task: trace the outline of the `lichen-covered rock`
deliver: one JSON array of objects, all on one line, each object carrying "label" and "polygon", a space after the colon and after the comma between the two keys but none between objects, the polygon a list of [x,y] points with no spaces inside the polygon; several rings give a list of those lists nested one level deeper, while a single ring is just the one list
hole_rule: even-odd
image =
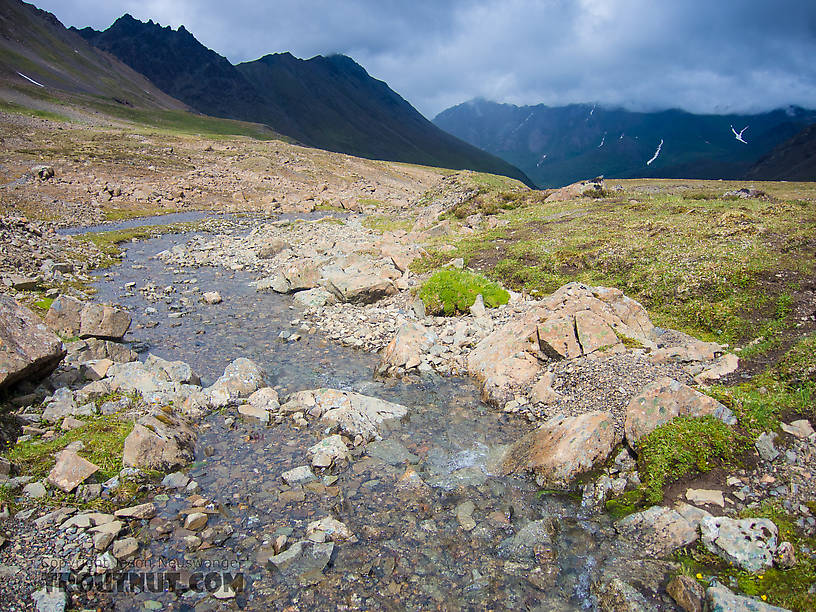
[{"label": "lichen-covered rock", "polygon": [[614,448],[621,440],[615,429],[611,412],[593,412],[573,417],[559,416],[546,422],[538,429],[525,436],[510,448],[502,463],[502,470],[505,474],[531,472],[535,475],[537,484],[544,487],[569,488],[577,477],[589,471],[608,458]]},{"label": "lichen-covered rock", "polygon": [[768,604],[757,599],[749,597],[736,595],[723,585],[718,583],[713,583],[706,591],[706,596],[709,612],[790,612],[789,610]]},{"label": "lichen-covered rock", "polygon": [[738,520],[725,517],[706,517],[700,524],[702,540],[707,549],[740,568],[750,572],[757,572],[772,566],[778,543],[778,530],[773,521],[766,519],[747,518]]},{"label": "lichen-covered rock", "polygon": [[66,350],[60,338],[50,330],[37,315],[8,296],[0,295],[0,390],[24,379],[37,379],[48,375],[54,370],[66,354]]},{"label": "lichen-covered rock", "polygon": [[117,341],[121,340],[130,327],[131,323],[131,317],[125,310],[108,305],[94,303],[84,306],[80,315],[80,327],[79,334],[80,338],[96,338]]},{"label": "lichen-covered rock", "polygon": [[646,510],[632,514],[618,521],[615,525],[615,529],[623,536],[636,543],[639,551],[642,555],[659,558],[668,556],[672,552],[697,540],[698,535],[696,526],[692,525],[686,518],[677,511],[671,508],[659,506],[654,506]]},{"label": "lichen-covered rock", "polygon": [[671,378],[664,377],[647,386],[631,400],[626,410],[625,431],[627,441],[634,446],[640,438],[677,417],[692,417],[713,416],[728,424],[736,424],[736,418],[728,408],[715,400]]}]

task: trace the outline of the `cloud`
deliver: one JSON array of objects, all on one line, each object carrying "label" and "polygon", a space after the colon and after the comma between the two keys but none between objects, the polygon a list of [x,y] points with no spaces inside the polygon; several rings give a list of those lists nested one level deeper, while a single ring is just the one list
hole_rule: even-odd
[{"label": "cloud", "polygon": [[56,14],[67,25],[105,27],[124,12],[174,27],[182,24],[206,45],[236,62],[251,60],[271,52],[290,51],[301,58],[338,52],[348,54],[430,117],[449,106],[476,97],[520,104],[594,102],[640,110],[677,107],[696,112],[756,111],[794,104],[816,109],[816,4],[810,0],[760,0],[656,2],[652,0],[421,0],[408,3],[396,0],[281,0],[271,3],[243,0],[96,0],[40,0],[37,5]]}]

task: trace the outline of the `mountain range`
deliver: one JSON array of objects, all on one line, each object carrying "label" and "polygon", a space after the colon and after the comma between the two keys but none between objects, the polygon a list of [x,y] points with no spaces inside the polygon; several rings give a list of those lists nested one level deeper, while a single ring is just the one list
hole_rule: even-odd
[{"label": "mountain range", "polygon": [[501,159],[464,142],[435,126],[382,81],[373,78],[351,58],[342,55],[320,56],[303,61],[287,53],[267,55],[255,61],[232,65],[226,58],[207,48],[182,26],[175,30],[149,21],[145,23],[125,14],[104,32],[86,28],[74,31],[97,48],[115,57],[149,79],[163,91],[202,113],[215,116],[267,124],[277,132],[308,146],[369,158],[415,163],[457,169],[464,168],[509,176],[530,184],[530,180],[518,169]]},{"label": "mountain range", "polygon": [[[540,187],[555,187],[599,175],[617,178],[647,177],[717,179],[763,178],[774,179],[787,178],[783,168],[770,168],[766,162],[758,163],[776,148],[816,122],[816,112],[793,107],[760,114],[746,115],[700,115],[677,110],[654,112],[637,112],[594,105],[579,104],[560,107],[509,105],[477,99],[446,109],[433,120],[437,126],[474,145],[503,158],[521,169]],[[797,176],[816,180],[816,166],[811,161],[807,170],[801,168]]]}]

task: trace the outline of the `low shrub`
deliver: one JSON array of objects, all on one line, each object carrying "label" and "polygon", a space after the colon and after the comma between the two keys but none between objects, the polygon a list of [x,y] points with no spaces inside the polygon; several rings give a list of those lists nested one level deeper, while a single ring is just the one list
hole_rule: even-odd
[{"label": "low shrub", "polygon": [[424,302],[426,311],[430,314],[451,316],[457,313],[466,313],[476,300],[477,295],[481,294],[486,307],[495,307],[507,303],[509,299],[509,293],[493,282],[480,275],[466,271],[453,269],[444,269],[436,272],[423,284],[419,291],[419,296]]}]

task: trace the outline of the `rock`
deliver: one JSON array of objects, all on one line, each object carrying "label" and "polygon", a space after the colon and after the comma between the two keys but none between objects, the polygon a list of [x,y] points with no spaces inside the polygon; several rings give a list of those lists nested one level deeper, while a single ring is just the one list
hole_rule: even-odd
[{"label": "rock", "polygon": [[603,193],[604,185],[603,177],[598,177],[591,180],[580,181],[558,189],[549,194],[546,198],[544,202],[558,202],[570,200],[582,197],[596,197]]},{"label": "rock", "polygon": [[44,318],[45,323],[55,332],[69,337],[79,336],[81,321],[81,313],[85,303],[73,297],[65,295],[59,295],[52,303]]},{"label": "rock", "polygon": [[112,553],[117,560],[122,561],[128,561],[134,558],[138,552],[139,548],[139,542],[133,537],[127,537],[113,542]]},{"label": "rock", "polygon": [[70,493],[88,478],[99,470],[99,467],[87,460],[81,457],[75,452],[66,449],[59,453],[55,466],[48,475],[48,481],[53,485],[65,492]]},{"label": "rock", "polygon": [[123,464],[127,467],[145,468],[166,471],[177,469],[194,460],[194,448],[196,436],[190,426],[179,417],[171,416],[161,410],[139,419],[124,443]]},{"label": "rock", "polygon": [[680,608],[686,612],[703,612],[705,600],[705,591],[702,585],[692,577],[680,574],[674,577],[667,585],[666,590],[671,597],[675,600]]},{"label": "rock", "polygon": [[677,417],[692,417],[713,416],[730,425],[736,424],[736,418],[729,409],[715,400],[685,385],[667,377],[663,377],[657,381],[648,385],[636,396],[631,400],[626,410],[626,417],[624,427],[627,441],[634,446],[640,438]]},{"label": "rock", "polygon": [[553,390],[552,386],[555,376],[550,372],[546,372],[533,386],[531,392],[531,398],[533,402],[538,403],[551,404],[559,400],[562,396]]},{"label": "rock", "polygon": [[284,276],[289,284],[289,291],[294,292],[313,289],[318,285],[320,279],[320,275],[316,266],[312,263],[308,261],[298,261],[284,269]]},{"label": "rock", "polygon": [[208,519],[207,513],[197,512],[192,513],[188,514],[184,522],[184,528],[191,531],[200,531],[207,525]]},{"label": "rock", "polygon": [[258,248],[256,254],[259,259],[270,259],[274,257],[282,251],[286,249],[290,249],[291,247],[287,242],[281,239],[272,238],[265,244]]},{"label": "rock", "polygon": [[582,354],[587,355],[600,351],[605,351],[614,349],[621,344],[613,329],[598,315],[591,311],[587,310],[574,313],[574,319],[579,344],[580,343]]},{"label": "rock", "polygon": [[40,499],[46,496],[47,491],[44,485],[40,482],[34,482],[24,485],[22,492],[23,496],[32,499]]},{"label": "rock", "polygon": [[134,519],[148,519],[153,518],[156,514],[156,506],[151,502],[120,509],[114,512],[114,516],[121,518]]},{"label": "rock", "polygon": [[592,412],[574,417],[559,416],[547,421],[539,428],[512,445],[503,461],[502,470],[504,474],[534,472],[539,487],[570,488],[574,479],[606,460],[620,440],[620,436],[616,433],[611,413],[601,412]]},{"label": "rock", "polygon": [[334,542],[322,543],[296,542],[287,550],[269,558],[268,563],[270,569],[275,568],[290,585],[303,587],[315,584],[323,578],[323,570],[329,562],[334,549]]},{"label": "rock", "polygon": [[307,525],[306,535],[308,539],[316,532],[320,532],[329,537],[332,541],[337,542],[351,539],[354,535],[346,525],[330,516],[328,516],[319,520],[311,522]]},{"label": "rock", "polygon": [[786,433],[800,439],[809,438],[815,431],[808,420],[803,419],[792,422],[791,424],[781,423],[781,429]]},{"label": "rock", "polygon": [[736,371],[739,364],[739,360],[737,356],[731,353],[722,356],[709,368],[697,375],[694,379],[697,384],[706,384],[718,380],[723,377]]},{"label": "rock", "polygon": [[238,406],[238,411],[241,415],[255,418],[264,423],[268,423],[270,420],[270,413],[264,408],[257,406],[247,403],[249,404],[242,404]]},{"label": "rock", "polygon": [[19,381],[27,379],[37,380],[51,373],[67,353],[59,337],[51,331],[47,327],[37,315],[8,296],[0,295],[0,389],[8,387]]},{"label": "rock", "polygon": [[150,353],[144,363],[145,369],[162,379],[165,379],[171,382],[180,384],[199,385],[201,381],[199,376],[194,372],[189,364],[181,361],[169,361],[151,354]]},{"label": "rock", "polygon": [[95,561],[96,573],[98,574],[111,572],[116,569],[119,565],[117,560],[109,550],[108,552],[98,555]]},{"label": "rock", "polygon": [[124,310],[107,305],[99,304],[87,304],[82,310],[80,316],[80,338],[92,338],[120,341],[131,326],[131,316]]},{"label": "rock", "polygon": [[764,432],[756,439],[755,446],[757,451],[762,459],[771,462],[779,456],[779,452],[776,448],[774,442],[776,437],[775,433]]},{"label": "rock", "polygon": [[698,536],[696,528],[676,510],[660,506],[654,506],[644,511],[635,513],[618,521],[615,525],[615,529],[623,536],[628,538],[637,543],[639,554],[644,557],[650,556],[660,558],[665,557],[678,548],[686,546],[697,540]]},{"label": "rock", "polygon": [[[370,304],[398,292],[390,278],[384,277],[369,270],[363,270],[353,267],[342,268],[336,265],[322,268],[322,284],[342,302],[358,304]],[[392,265],[392,270],[396,273],[395,278],[399,275]]]},{"label": "rock", "polygon": [[137,353],[124,344],[108,340],[103,340],[95,338],[87,338],[89,339],[75,341],[68,344],[69,358],[72,362],[76,362],[80,363],[96,359],[110,359],[116,363],[125,363],[135,361],[138,357]]},{"label": "rock", "polygon": [[553,522],[549,519],[527,522],[516,534],[503,540],[499,545],[497,550],[499,558],[507,558],[522,562],[532,560],[535,548],[538,544],[548,544],[552,542],[554,535]]},{"label": "rock", "polygon": [[110,368],[115,363],[109,359],[100,359],[98,360],[92,360],[84,362],[81,366],[80,371],[84,379],[90,381],[97,381],[105,378]]},{"label": "rock", "polygon": [[289,412],[303,411],[327,424],[338,425],[342,432],[353,437],[359,435],[368,440],[380,438],[378,427],[383,421],[404,417],[407,413],[407,407],[376,398],[362,395],[357,393],[332,389],[317,389],[294,393],[282,409]]},{"label": "rock", "polygon": [[757,599],[736,595],[727,588],[719,583],[715,583],[706,590],[706,597],[708,604],[708,612],[789,612],[788,610],[765,603]]},{"label": "rock", "polygon": [[749,572],[758,572],[772,565],[777,546],[778,529],[770,519],[733,519],[726,517],[707,517],[700,524],[702,540],[707,549],[724,559]]},{"label": "rock", "polygon": [[67,604],[67,598],[64,590],[52,587],[45,587],[31,594],[37,612],[64,612]]},{"label": "rock", "polygon": [[74,400],[73,394],[68,387],[63,387],[56,390],[54,395],[46,400],[45,408],[42,415],[42,419],[53,424],[67,416],[89,416],[93,414],[96,406],[84,404],[79,407]]},{"label": "rock", "polygon": [[258,280],[255,284],[257,291],[261,292],[271,290],[275,292],[284,294],[290,292],[290,287],[289,283],[283,275],[279,274],[274,274],[272,275]]},{"label": "rock", "polygon": [[605,585],[594,585],[593,591],[598,599],[599,609],[605,612],[658,612],[659,608],[649,603],[643,595],[628,583],[623,581],[618,578],[614,578]]},{"label": "rock", "polygon": [[201,301],[209,305],[213,305],[221,303],[224,300],[218,291],[212,291],[210,292],[204,292],[202,295]]},{"label": "rock", "polygon": [[786,541],[780,543],[777,549],[776,554],[775,565],[783,569],[789,569],[794,567],[797,563],[794,547],[790,542]]},{"label": "rock", "polygon": [[422,357],[438,340],[437,334],[432,330],[419,323],[413,322],[407,322],[399,329],[394,337],[382,352],[380,361],[376,369],[377,373],[384,373],[393,368],[402,368],[409,370],[418,367],[422,361]]},{"label": "rock", "polygon": [[694,504],[703,505],[716,505],[720,507],[724,507],[724,500],[722,491],[720,490],[688,489],[685,496],[688,501]]},{"label": "rock", "polygon": [[321,307],[326,305],[336,303],[336,296],[320,286],[312,289],[297,292],[293,299],[294,303],[305,308],[308,307]]},{"label": "rock", "polygon": [[280,408],[279,397],[277,391],[270,387],[264,387],[251,394],[247,399],[250,405],[270,411],[276,411]]},{"label": "rock", "polygon": [[216,407],[225,406],[232,400],[249,396],[253,393],[266,385],[266,373],[257,363],[245,358],[238,358],[229,364],[226,368],[223,375],[210,387],[205,390]]},{"label": "rock", "polygon": [[538,343],[543,355],[552,360],[571,359],[582,355],[582,351],[577,339],[574,319],[570,317],[558,317],[549,319],[538,325],[536,329]]},{"label": "rock", "polygon": [[403,445],[396,441],[388,440],[370,442],[366,447],[366,453],[370,456],[378,459],[390,465],[398,466],[406,463],[414,464],[419,462],[419,457],[409,452]]},{"label": "rock", "polygon": [[340,435],[335,434],[322,440],[308,449],[307,456],[311,456],[311,462],[312,466],[320,468],[326,468],[338,461],[343,460],[349,461],[350,457],[348,450]]},{"label": "rock", "polygon": [[289,486],[299,486],[309,482],[317,480],[316,476],[308,466],[301,466],[282,473],[282,478]]},{"label": "rock", "polygon": [[161,484],[164,487],[171,489],[183,489],[190,483],[190,478],[182,472],[174,472],[167,475],[162,479]]},{"label": "rock", "polygon": [[477,294],[473,305],[470,306],[469,309],[470,314],[477,318],[484,317],[486,314],[486,309],[483,298],[482,294]]},{"label": "rock", "polygon": [[33,175],[33,176],[42,181],[46,181],[55,176],[55,172],[53,167],[49,165],[36,165],[31,168],[30,171]]}]

